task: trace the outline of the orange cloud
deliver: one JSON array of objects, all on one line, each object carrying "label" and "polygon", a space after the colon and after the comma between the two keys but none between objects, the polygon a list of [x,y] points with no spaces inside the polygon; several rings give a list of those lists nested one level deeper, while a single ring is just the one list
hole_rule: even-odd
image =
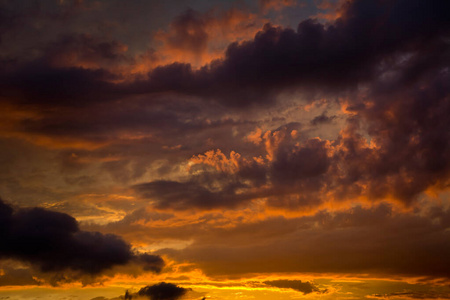
[{"label": "orange cloud", "polygon": [[160,64],[167,64],[175,62],[186,62],[198,67],[207,64],[216,59],[223,58],[225,50],[230,43],[236,41],[240,41],[252,38],[258,31],[265,20],[259,19],[257,15],[243,10],[233,8],[226,11],[215,9],[210,10],[205,13],[200,13],[193,10],[188,10],[173,20],[168,30],[160,30],[155,36],[155,40],[161,43],[156,49]]}]

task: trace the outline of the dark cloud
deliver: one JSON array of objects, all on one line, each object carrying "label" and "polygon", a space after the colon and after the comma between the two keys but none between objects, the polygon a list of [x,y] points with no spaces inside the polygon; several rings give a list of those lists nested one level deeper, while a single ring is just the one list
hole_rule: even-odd
[{"label": "dark cloud", "polygon": [[2,242],[0,249],[0,258],[13,258],[36,265],[44,272],[55,272],[67,270],[72,270],[94,275],[118,265],[123,265],[133,261],[143,264],[144,268],[157,272],[161,270],[164,263],[160,257],[147,254],[136,254],[132,251],[131,246],[116,235],[96,232],[81,231],[76,220],[67,214],[46,210],[42,208],[34,208],[14,210],[8,205],[0,200],[0,218],[1,228],[0,235]]},{"label": "dark cloud", "polygon": [[[34,110],[40,117],[34,118],[25,118],[15,124],[16,130],[27,135],[42,135],[50,138],[57,142],[63,140],[68,140],[91,143],[102,145],[111,142],[125,146],[131,143],[138,144],[151,143],[154,148],[160,149],[172,144],[179,145],[179,150],[186,150],[196,144],[204,149],[205,145],[201,138],[207,139],[210,135],[207,130],[226,131],[233,126],[246,125],[250,126],[252,121],[243,119],[224,117],[224,111],[218,111],[217,107],[211,106],[205,108],[202,102],[197,99],[189,99],[169,96],[165,97],[148,97],[129,99],[112,103],[96,103],[87,107],[82,102],[80,107]],[[118,169],[112,164],[105,164],[105,169]],[[198,139],[191,139],[192,135],[207,135]],[[20,110],[20,106],[16,105],[14,109]]]},{"label": "dark cloud", "polygon": [[189,289],[183,288],[171,283],[162,282],[151,286],[147,286],[139,290],[137,294],[140,296],[145,296],[152,300],[175,300],[179,299],[186,294]]},{"label": "dark cloud", "polygon": [[328,124],[332,122],[333,122],[334,119],[336,119],[336,116],[327,116],[325,112],[320,115],[313,118],[310,122],[311,125],[316,126],[323,124]]},{"label": "dark cloud", "polygon": [[40,105],[45,106],[51,105],[62,106],[82,106],[88,103],[101,101],[106,99],[117,98],[113,93],[115,89],[113,84],[108,81],[119,78],[105,69],[87,69],[79,67],[64,67],[60,68],[51,66],[46,62],[41,60],[22,65],[9,72],[4,72],[0,74],[1,84],[2,90],[1,94],[5,99],[14,100],[15,103]]},{"label": "dark cloud", "polygon": [[[448,34],[449,23],[447,15],[450,10],[448,2],[438,1],[416,2],[412,5],[405,1],[400,0],[395,2],[361,1],[347,2],[342,9],[342,17],[327,26],[310,19],[301,22],[296,31],[272,26],[268,24],[250,41],[230,44],[223,59],[197,70],[193,70],[190,64],[175,63],[167,66],[161,66],[150,72],[148,81],[135,85],[134,89],[148,92],[169,91],[202,95],[217,99],[226,105],[241,106],[251,103],[263,104],[271,101],[280,89],[317,86],[332,91],[338,89],[352,87],[380,75],[379,68],[386,60],[391,59],[400,53],[420,52],[427,48],[429,44],[440,39],[443,35]],[[380,18],[386,21],[380,23]]]},{"label": "dark cloud", "polygon": [[303,293],[304,294],[309,294],[315,292],[320,292],[319,288],[314,284],[310,282],[306,281],[307,282],[303,282],[300,280],[275,280],[271,281],[264,281],[264,284],[275,287],[287,289],[292,289]]},{"label": "dark cloud", "polygon": [[[417,2],[411,5],[403,1],[397,1],[392,4],[373,1],[355,1],[343,7],[343,17],[327,27],[310,19],[300,22],[297,31],[267,25],[250,41],[231,44],[227,49],[225,58],[195,71],[190,64],[176,63],[157,67],[149,73],[148,79],[134,84],[110,84],[112,80],[121,79],[120,75],[109,73],[108,67],[127,60],[124,54],[126,46],[115,40],[105,41],[88,34],[65,34],[40,49],[41,55],[26,63],[17,65],[12,72],[3,71],[1,75],[3,96],[20,98],[22,103],[31,103],[73,106],[112,99],[116,99],[119,95],[131,95],[136,93],[167,92],[176,92],[199,95],[220,100],[224,104],[234,106],[271,101],[282,88],[317,85],[328,88],[354,86],[362,80],[367,80],[376,74],[380,63],[388,56],[399,51],[418,51],[439,35],[447,33],[448,23],[445,12],[449,10],[447,3],[440,1]],[[200,52],[205,49],[208,37],[204,27],[211,17],[188,10],[173,21],[171,34],[165,39],[170,47]],[[9,18],[4,18],[6,31],[16,18],[13,13],[8,13]],[[386,19],[385,23],[379,26],[378,19]]]},{"label": "dark cloud", "polygon": [[134,260],[138,263],[143,266],[143,269],[147,271],[160,272],[162,268],[164,265],[164,261],[159,256],[155,255],[151,255],[147,253],[144,253],[136,255]]},{"label": "dark cloud", "polygon": [[21,57],[15,57],[13,52],[10,57],[0,57],[0,63],[4,66],[0,72],[2,102],[6,101],[23,104],[31,104],[44,107],[52,106],[75,107],[84,106],[90,103],[102,102],[108,100],[113,100],[119,98],[120,90],[112,81],[123,79],[122,73],[112,71],[123,64],[133,64],[134,60],[127,55],[127,46],[115,40],[108,40],[86,33],[76,33],[66,32],[45,43],[41,40],[39,44],[33,46],[33,53],[25,58]]},{"label": "dark cloud", "polygon": [[[3,96],[20,98],[22,103],[35,103],[73,106],[106,100],[139,93],[176,92],[201,96],[218,100],[225,105],[242,107],[251,103],[259,104],[270,103],[281,90],[288,88],[310,88],[319,87],[323,91],[354,87],[380,75],[380,69],[400,54],[415,53],[419,56],[430,49],[430,45],[440,45],[441,51],[448,46],[441,38],[449,33],[449,22],[447,16],[450,9],[447,1],[417,1],[412,4],[403,0],[384,2],[372,0],[347,2],[342,8],[342,17],[327,26],[309,18],[299,24],[297,30],[266,25],[252,40],[228,45],[225,57],[195,71],[190,64],[176,63],[157,67],[148,74],[148,79],[122,84],[111,84],[112,80],[120,79],[120,75],[113,74],[103,68],[55,67],[42,62],[42,58],[18,67],[14,72],[2,72],[0,77]],[[44,52],[54,60],[66,60],[70,58],[84,63],[93,62],[123,60],[122,44],[115,41],[98,41],[87,35],[72,35],[50,45]],[[176,34],[168,39],[169,43],[185,48],[203,48],[208,35],[202,30],[202,20],[193,11],[189,10],[173,22]],[[420,73],[436,64],[441,55],[425,55],[428,59],[417,63],[410,74]]]},{"label": "dark cloud", "polygon": [[[203,186],[208,183],[204,181],[198,182],[194,180],[188,182],[168,181],[160,181],[147,182],[133,186],[140,196],[152,200],[154,206],[161,209],[165,209],[169,208],[185,210],[186,209],[197,208],[210,209],[220,207],[233,207],[241,204],[247,200],[251,200],[251,196],[245,194],[241,195],[237,195],[237,189],[244,186],[240,182],[233,183],[229,183],[218,189],[213,189]],[[222,185],[224,183],[219,181]]]},{"label": "dark cloud", "polygon": [[276,184],[283,184],[290,185],[298,181],[307,180],[311,180],[326,173],[331,163],[328,157],[328,151],[326,147],[326,142],[318,139],[310,139],[305,142],[299,147],[292,146],[290,145],[286,147],[279,147],[275,155],[274,161],[271,167],[271,176]]},{"label": "dark cloud", "polygon": [[[394,89],[389,88],[390,83],[380,85],[373,89],[370,105],[363,105],[354,109],[359,115],[349,119],[347,127],[335,142],[340,149],[335,154],[333,159],[342,166],[346,173],[336,171],[337,186],[341,191],[343,197],[362,192],[362,185],[366,186],[365,192],[371,199],[378,199],[390,195],[407,203],[411,203],[419,194],[431,187],[441,190],[447,184],[450,172],[450,158],[448,154],[450,149],[448,128],[450,124],[447,116],[450,112],[448,97],[450,93],[448,86],[449,75],[446,71],[423,75],[414,85],[398,86]],[[367,131],[374,147],[370,147],[364,134],[363,126],[368,126]]]}]

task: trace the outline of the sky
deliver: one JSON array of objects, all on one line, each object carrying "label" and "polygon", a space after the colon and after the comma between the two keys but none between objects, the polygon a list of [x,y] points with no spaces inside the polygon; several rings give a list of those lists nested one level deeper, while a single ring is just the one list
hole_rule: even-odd
[{"label": "sky", "polygon": [[130,300],[154,300],[435,299],[450,299],[450,1],[436,0],[161,0],[0,0],[0,282],[0,299]]}]

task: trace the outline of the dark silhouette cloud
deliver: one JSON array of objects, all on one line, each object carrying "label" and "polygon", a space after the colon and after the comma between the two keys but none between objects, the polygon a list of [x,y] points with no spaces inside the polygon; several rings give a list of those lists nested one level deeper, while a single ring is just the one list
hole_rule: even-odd
[{"label": "dark silhouette cloud", "polygon": [[178,286],[174,284],[162,282],[151,286],[147,286],[139,290],[137,294],[140,296],[145,296],[152,300],[176,300],[181,298],[189,290]]},{"label": "dark silhouette cloud", "polygon": [[10,206],[0,200],[0,221],[1,225],[0,238],[2,242],[0,248],[0,257],[17,259],[36,265],[44,272],[54,272],[63,271],[68,269],[94,275],[118,265],[123,265],[133,261],[143,264],[146,269],[159,272],[164,264],[160,257],[147,254],[136,254],[132,251],[131,246],[116,235],[84,231],[79,229],[77,221],[72,217],[66,214],[47,210],[42,208],[33,208],[13,210]]}]

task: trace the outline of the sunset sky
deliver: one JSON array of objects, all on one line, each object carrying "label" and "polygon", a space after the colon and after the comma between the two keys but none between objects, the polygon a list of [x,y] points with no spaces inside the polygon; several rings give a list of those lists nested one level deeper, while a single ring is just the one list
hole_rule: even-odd
[{"label": "sunset sky", "polygon": [[17,300],[45,299],[86,300],[163,300],[424,299],[450,299],[450,1],[442,0],[81,0],[0,0],[0,299]]}]

